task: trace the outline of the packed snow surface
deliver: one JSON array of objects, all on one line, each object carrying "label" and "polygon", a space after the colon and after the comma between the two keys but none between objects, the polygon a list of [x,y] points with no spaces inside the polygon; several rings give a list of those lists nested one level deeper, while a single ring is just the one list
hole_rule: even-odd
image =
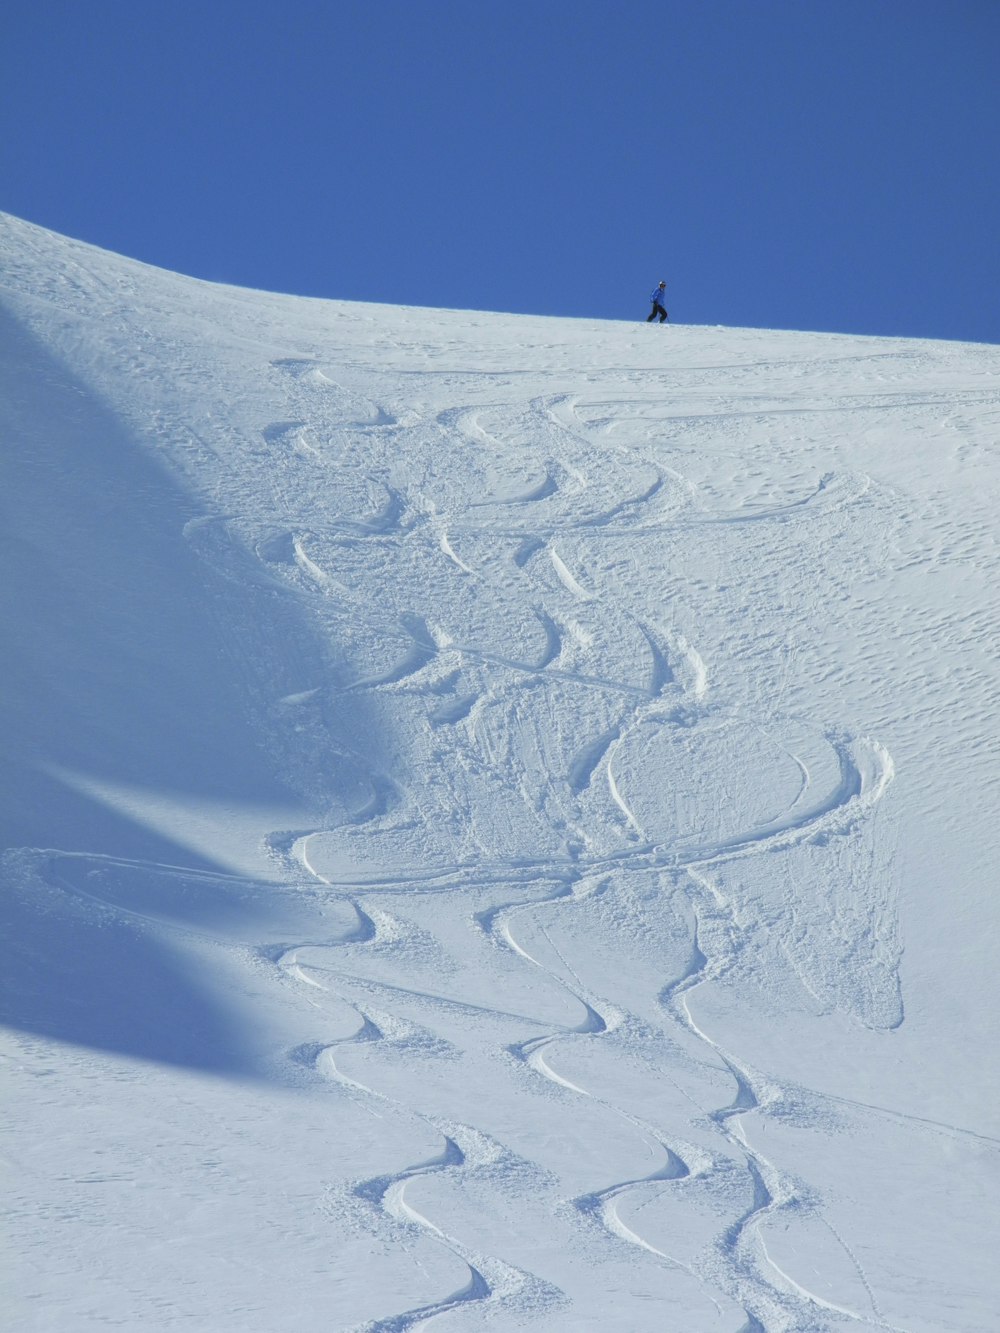
[{"label": "packed snow surface", "polygon": [[260,294],[175,277],[2,216],[3,888],[9,1327],[30,1330],[511,1330],[720,1333],[863,1329],[964,1333],[997,1329],[998,1037],[1000,350],[983,346],[680,326],[627,324],[370,306]]}]

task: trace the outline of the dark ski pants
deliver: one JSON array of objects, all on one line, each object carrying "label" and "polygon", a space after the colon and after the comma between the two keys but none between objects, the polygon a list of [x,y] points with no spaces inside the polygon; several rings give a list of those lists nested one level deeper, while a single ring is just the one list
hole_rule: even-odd
[{"label": "dark ski pants", "polygon": [[647,318],[647,322],[652,322],[659,314],[659,322],[665,322],[668,318],[668,313],[664,306],[658,302],[654,302],[651,313]]}]

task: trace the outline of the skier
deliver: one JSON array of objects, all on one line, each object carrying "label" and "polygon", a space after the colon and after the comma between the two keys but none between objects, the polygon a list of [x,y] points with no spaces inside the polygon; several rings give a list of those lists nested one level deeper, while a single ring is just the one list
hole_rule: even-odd
[{"label": "skier", "polygon": [[662,323],[668,320],[668,313],[664,305],[665,295],[665,281],[660,281],[658,285],[651,293],[652,308],[651,312],[647,318],[646,322],[653,322],[659,315],[659,322]]}]

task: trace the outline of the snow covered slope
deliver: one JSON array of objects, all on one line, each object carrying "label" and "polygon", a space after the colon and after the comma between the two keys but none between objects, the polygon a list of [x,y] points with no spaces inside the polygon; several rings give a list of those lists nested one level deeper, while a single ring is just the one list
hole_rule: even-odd
[{"label": "snow covered slope", "polygon": [[222,288],[157,271],[1,216],[2,317],[4,1066],[12,1271],[5,1307],[18,1330],[546,1329],[748,1333],[859,1328],[966,1333],[996,1329],[1000,1287],[994,1252],[1000,1165],[998,1037],[1000,351],[996,348],[771,332],[571,321],[322,302]]}]

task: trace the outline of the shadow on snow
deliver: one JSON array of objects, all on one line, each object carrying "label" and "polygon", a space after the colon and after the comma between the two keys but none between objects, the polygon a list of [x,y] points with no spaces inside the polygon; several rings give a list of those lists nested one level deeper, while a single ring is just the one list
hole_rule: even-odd
[{"label": "shadow on snow", "polygon": [[[0,1018],[11,1027],[106,1051],[230,1074],[254,1072],[252,1023],[226,997],[226,985],[172,934],[129,910],[126,871],[120,871],[114,907],[78,891],[53,869],[60,855],[29,850],[58,848],[79,863],[133,865],[138,897],[144,869],[174,867],[192,876],[183,916],[195,932],[233,869],[212,853],[211,840],[183,837],[183,800],[173,828],[157,830],[58,774],[78,773],[121,790],[182,794],[189,808],[301,808],[304,801],[276,776],[256,718],[261,699],[291,688],[293,672],[323,671],[324,651],[292,596],[256,601],[252,578],[242,587],[219,576],[189,548],[183,529],[203,512],[151,455],[154,444],[126,426],[15,319],[0,309],[0,540],[2,547],[0,674],[0,726],[7,756],[0,774],[0,839],[8,851],[0,865],[0,924],[5,936],[5,989]],[[363,699],[341,725],[376,742]]]}]

